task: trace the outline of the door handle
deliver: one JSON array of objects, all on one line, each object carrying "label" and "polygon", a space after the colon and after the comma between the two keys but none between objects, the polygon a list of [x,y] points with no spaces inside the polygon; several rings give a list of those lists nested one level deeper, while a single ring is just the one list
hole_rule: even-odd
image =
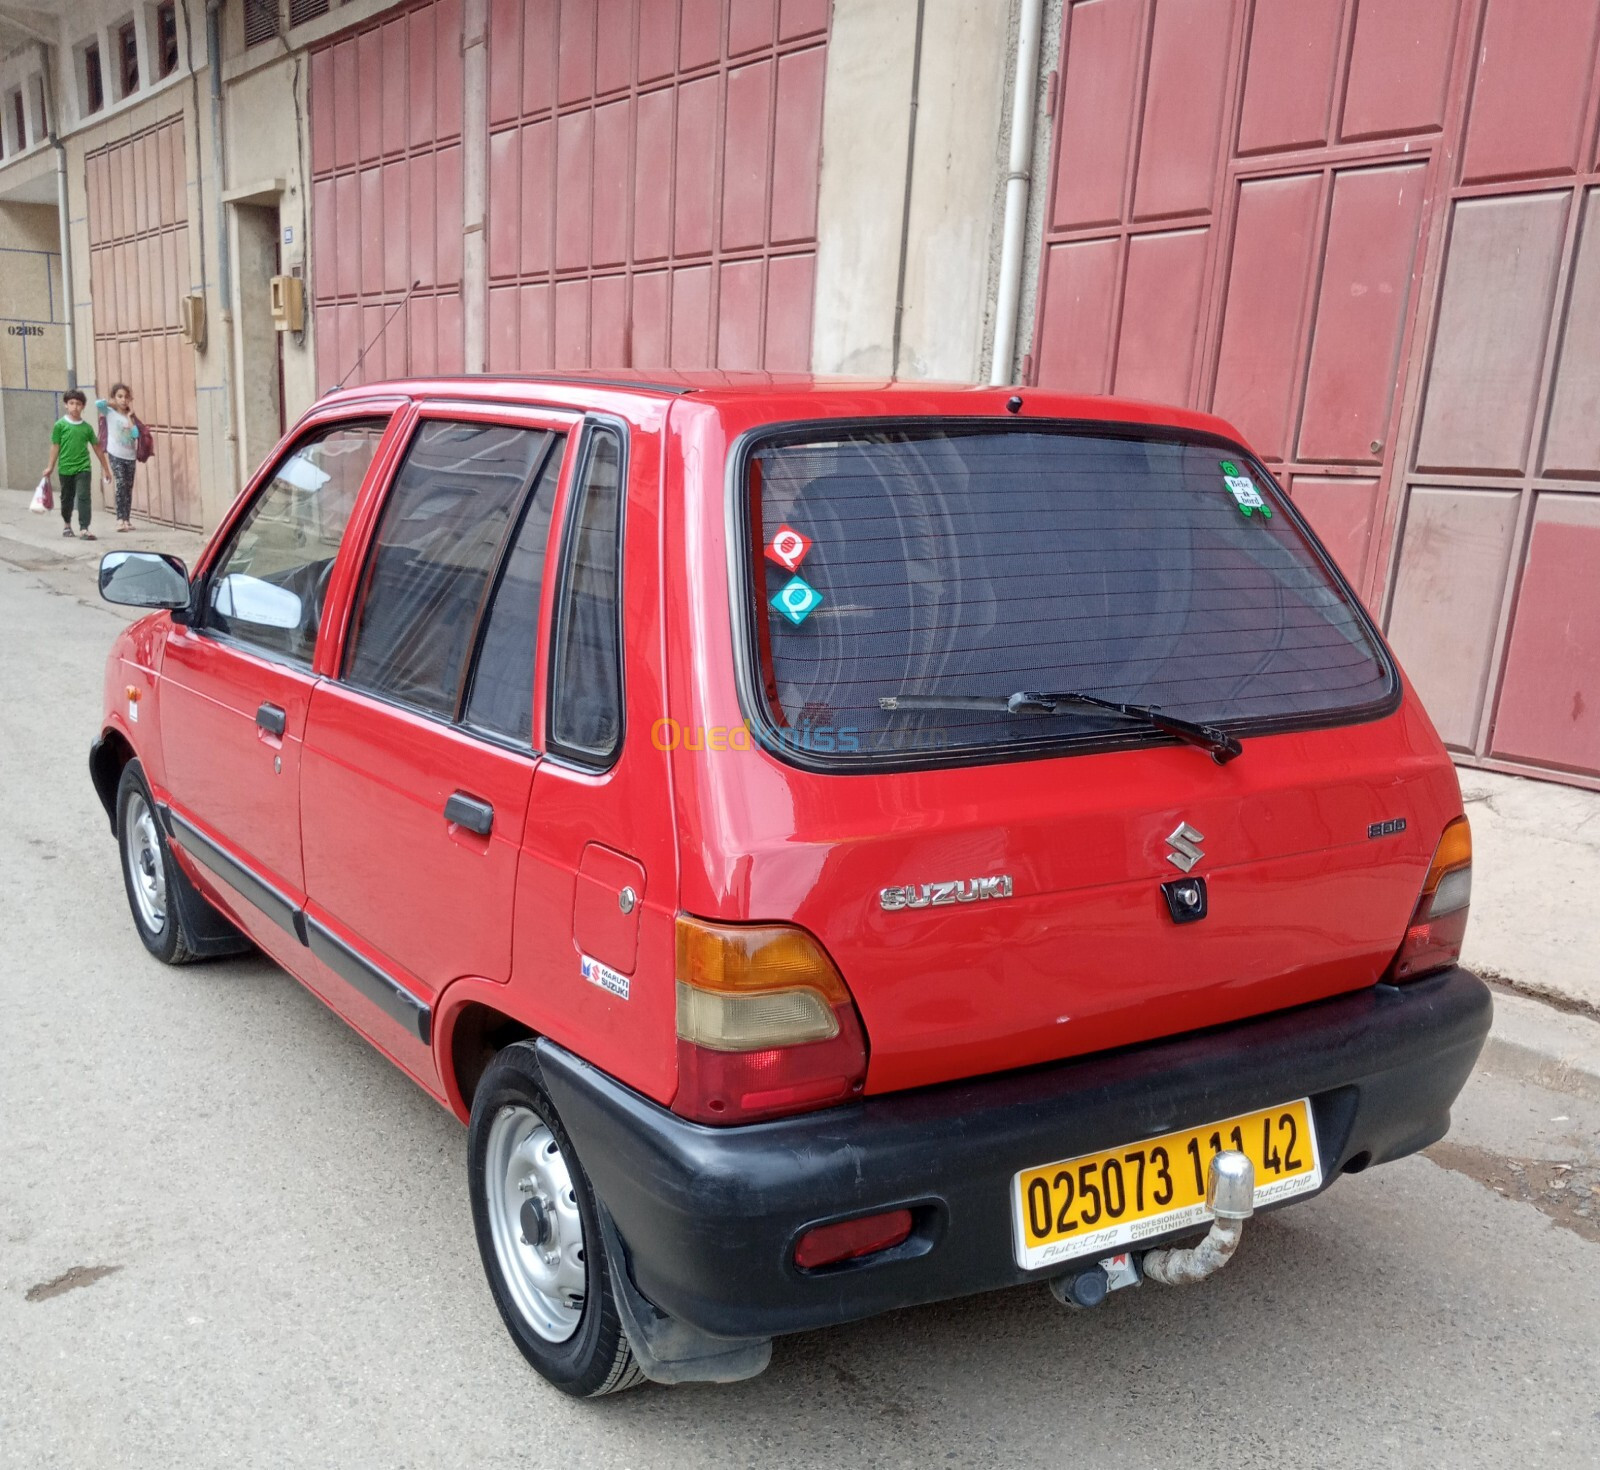
[{"label": "door handle", "polygon": [[255,719],[256,724],[263,732],[281,738],[286,728],[286,714],[282,708],[269,702],[263,702],[258,708]]},{"label": "door handle", "polygon": [[448,799],[444,807],[444,815],[447,821],[458,825],[478,835],[486,837],[490,835],[493,823],[494,811],[492,804],[457,790]]}]

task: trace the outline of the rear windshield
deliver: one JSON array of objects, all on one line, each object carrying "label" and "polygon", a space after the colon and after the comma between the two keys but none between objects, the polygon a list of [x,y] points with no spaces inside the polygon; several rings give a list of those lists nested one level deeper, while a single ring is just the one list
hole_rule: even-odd
[{"label": "rear windshield", "polygon": [[1111,712],[1073,705],[1006,711],[1013,694],[1075,691],[1233,730],[1325,723],[1373,711],[1393,698],[1394,676],[1369,623],[1334,579],[1259,466],[1234,449],[1175,436],[1122,437],[1043,429],[910,427],[764,444],[750,458],[749,485],[755,599],[750,622],[770,741],[824,758],[987,756],[1072,745],[1149,740],[1151,731]]}]

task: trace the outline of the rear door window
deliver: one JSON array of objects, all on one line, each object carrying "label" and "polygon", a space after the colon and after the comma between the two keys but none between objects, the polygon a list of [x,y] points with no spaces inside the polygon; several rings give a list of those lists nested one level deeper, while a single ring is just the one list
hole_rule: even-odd
[{"label": "rear door window", "polygon": [[531,484],[562,436],[547,430],[486,423],[424,420],[387,496],[371,550],[343,679],[350,685],[444,719],[455,719],[489,586]]},{"label": "rear door window", "polygon": [[1257,464],[1227,446],[1166,433],[1145,438],[1050,430],[908,426],[769,439],[749,460],[749,525],[753,581],[747,625],[769,742],[823,758],[969,758],[1150,739],[1150,730],[1108,711],[1064,703],[1051,713],[1009,698],[1020,693],[1081,692],[1243,732],[1358,718],[1392,703],[1398,684],[1376,633]]}]

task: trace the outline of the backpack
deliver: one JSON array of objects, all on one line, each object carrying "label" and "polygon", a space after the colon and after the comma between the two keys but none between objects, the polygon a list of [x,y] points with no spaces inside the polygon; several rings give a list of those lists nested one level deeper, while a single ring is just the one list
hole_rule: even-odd
[{"label": "backpack", "polygon": [[137,463],[143,463],[151,459],[154,453],[154,444],[151,432],[144,422],[135,415],[130,415],[138,431],[135,458]]}]

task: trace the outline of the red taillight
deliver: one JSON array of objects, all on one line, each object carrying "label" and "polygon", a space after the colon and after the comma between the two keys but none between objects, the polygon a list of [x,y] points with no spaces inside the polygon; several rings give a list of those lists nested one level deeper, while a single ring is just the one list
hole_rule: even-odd
[{"label": "red taillight", "polygon": [[889,1212],[817,1227],[806,1232],[797,1243],[794,1255],[795,1264],[803,1269],[812,1269],[866,1256],[902,1243],[911,1233],[914,1218],[908,1209],[898,1209]]},{"label": "red taillight", "polygon": [[718,1124],[753,1121],[832,1105],[859,1093],[864,1083],[867,1055],[865,1036],[853,1000],[836,968],[817,942],[803,930],[787,925],[740,926],[715,924],[680,916],[677,933],[677,1015],[679,1083],[672,1109],[696,1121]]},{"label": "red taillight", "polygon": [[1393,981],[1414,978],[1456,963],[1460,956],[1469,910],[1471,887],[1471,833],[1466,816],[1454,819],[1443,831],[1406,934],[1384,978]]}]

